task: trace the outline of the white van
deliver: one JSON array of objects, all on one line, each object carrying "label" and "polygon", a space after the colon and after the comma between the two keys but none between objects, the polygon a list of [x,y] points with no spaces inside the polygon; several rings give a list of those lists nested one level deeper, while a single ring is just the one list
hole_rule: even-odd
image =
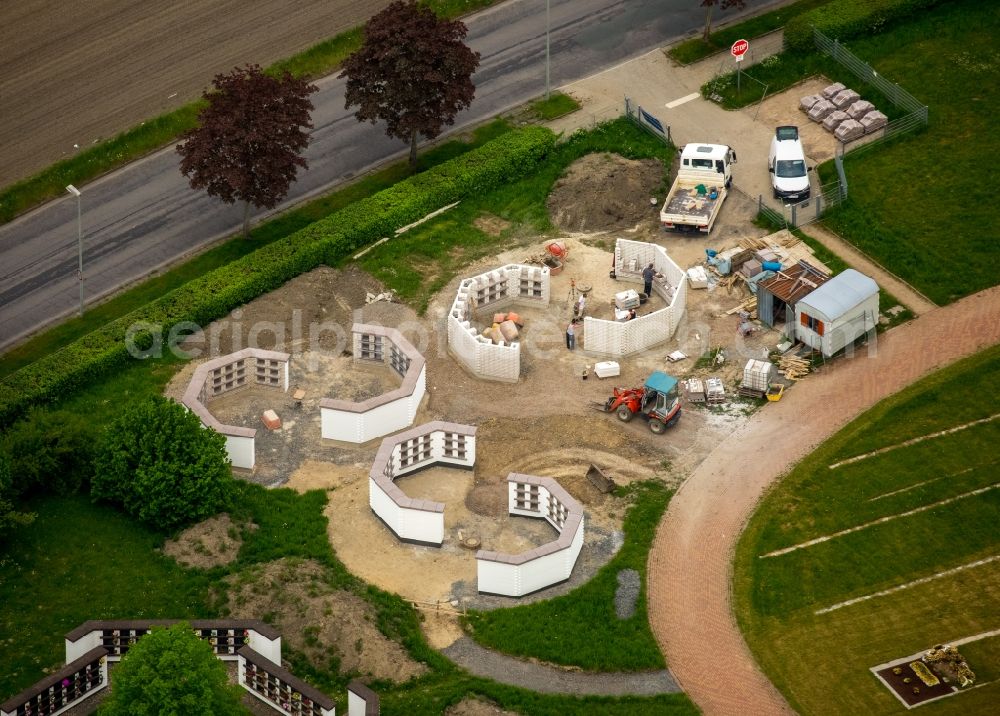
[{"label": "white van", "polygon": [[810,182],[804,152],[796,126],[778,126],[775,131],[775,135],[772,139],[768,163],[774,197],[789,202],[797,202],[810,198]]}]

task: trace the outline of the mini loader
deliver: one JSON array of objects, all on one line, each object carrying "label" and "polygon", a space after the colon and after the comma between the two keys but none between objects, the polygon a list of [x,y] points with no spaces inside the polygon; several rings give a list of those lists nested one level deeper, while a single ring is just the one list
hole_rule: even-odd
[{"label": "mini loader", "polygon": [[636,415],[640,415],[648,419],[649,428],[653,433],[660,434],[677,423],[680,418],[681,410],[677,387],[677,379],[662,372],[653,372],[641,388],[614,388],[612,396],[604,403],[595,403],[593,407],[603,412],[616,414],[621,421],[628,422]]}]

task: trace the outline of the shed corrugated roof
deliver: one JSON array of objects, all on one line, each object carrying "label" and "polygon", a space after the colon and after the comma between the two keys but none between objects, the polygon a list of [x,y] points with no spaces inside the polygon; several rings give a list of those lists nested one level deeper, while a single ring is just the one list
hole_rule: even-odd
[{"label": "shed corrugated roof", "polygon": [[848,268],[825,283],[818,288],[800,300],[832,319],[839,318],[856,306],[877,293],[879,289],[875,281],[854,269]]},{"label": "shed corrugated roof", "polygon": [[792,266],[784,267],[777,274],[758,283],[758,290],[763,288],[788,305],[793,306],[801,299],[815,291],[829,279],[828,275],[804,260],[800,260]]}]

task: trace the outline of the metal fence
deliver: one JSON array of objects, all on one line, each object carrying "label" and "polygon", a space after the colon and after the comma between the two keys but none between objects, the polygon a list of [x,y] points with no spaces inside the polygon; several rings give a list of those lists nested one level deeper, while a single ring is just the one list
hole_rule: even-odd
[{"label": "metal fence", "polygon": [[627,97],[624,98],[625,107],[625,114],[631,121],[654,136],[660,139],[666,144],[671,144],[671,139],[670,126],[663,124],[660,120]]},{"label": "metal fence", "polygon": [[773,223],[788,228],[795,228],[803,226],[819,219],[824,212],[846,200],[848,193],[848,184],[841,156],[835,156],[834,160],[837,171],[837,178],[826,184],[820,186],[818,191],[808,199],[796,203],[782,204],[780,212],[767,205],[762,196],[758,196],[758,211]]},{"label": "metal fence", "polygon": [[870,149],[904,133],[920,129],[929,123],[929,109],[907,91],[878,73],[873,67],[859,58],[836,40],[830,38],[817,29],[813,28],[815,46],[850,71],[860,80],[872,86],[880,92],[892,103],[907,114],[890,122],[880,130],[847,143],[841,143],[838,148],[838,153],[842,156],[852,152]]}]

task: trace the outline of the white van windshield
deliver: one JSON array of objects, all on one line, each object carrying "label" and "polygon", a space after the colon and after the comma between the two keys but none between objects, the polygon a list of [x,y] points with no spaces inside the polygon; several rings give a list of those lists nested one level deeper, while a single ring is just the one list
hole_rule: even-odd
[{"label": "white van windshield", "polygon": [[807,172],[804,160],[777,160],[775,172],[777,177],[784,178],[794,178],[806,176]]}]

